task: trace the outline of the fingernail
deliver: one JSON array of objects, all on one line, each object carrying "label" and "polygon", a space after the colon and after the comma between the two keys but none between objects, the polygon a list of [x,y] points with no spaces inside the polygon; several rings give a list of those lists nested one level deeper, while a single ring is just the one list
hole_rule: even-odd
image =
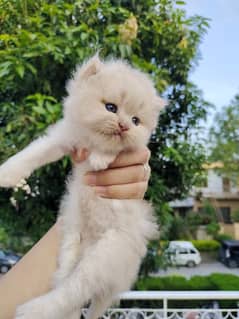
[{"label": "fingernail", "polygon": [[98,195],[102,197],[106,197],[106,187],[98,186],[99,187],[94,187],[94,189],[97,195]]},{"label": "fingernail", "polygon": [[92,186],[96,185],[96,175],[92,174],[86,174],[84,177],[84,183],[90,186]]}]

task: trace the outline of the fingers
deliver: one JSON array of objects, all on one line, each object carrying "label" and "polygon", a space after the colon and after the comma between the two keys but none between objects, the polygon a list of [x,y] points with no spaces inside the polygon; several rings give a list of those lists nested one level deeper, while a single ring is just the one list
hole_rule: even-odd
[{"label": "fingers", "polygon": [[150,177],[150,168],[148,162],[150,154],[149,150],[147,148],[136,151],[125,153],[121,153],[114,162],[111,167],[106,170],[95,172],[90,172],[85,175],[85,183],[92,186],[97,194],[102,197],[116,199],[142,199],[147,189],[149,177]]},{"label": "fingers", "polygon": [[74,162],[79,163],[84,161],[85,160],[86,160],[89,155],[89,151],[87,149],[83,148],[81,149],[74,149],[72,153],[71,151],[71,157],[73,161]]},{"label": "fingers", "polygon": [[101,186],[95,186],[94,189],[97,194],[101,197],[116,199],[142,199],[147,189],[147,182],[145,181],[146,182],[141,182],[128,184],[120,185],[113,185],[105,187]]},{"label": "fingers", "polygon": [[139,149],[133,151],[121,152],[117,157],[114,162],[110,164],[109,168],[122,167],[129,166],[138,164],[142,164],[147,163],[150,157],[150,152],[148,148],[146,146],[145,148]]},{"label": "fingers", "polygon": [[[97,194],[102,197],[120,199],[139,199],[143,198],[148,186],[148,180],[150,176],[150,167],[148,166],[148,162],[150,155],[150,151],[146,148],[136,150],[129,152],[123,152],[119,154],[113,163],[105,170],[94,172],[89,172],[85,175],[84,180],[85,184],[92,186]],[[86,149],[74,150],[71,155],[73,160],[78,163],[84,161],[88,157],[89,153]]]},{"label": "fingers", "polygon": [[[145,148],[139,149],[129,152],[121,152],[117,157],[114,162],[110,164],[109,168],[123,167],[128,166],[147,163],[150,157],[150,152],[149,150],[146,146]],[[89,155],[89,151],[87,149],[83,148],[81,149],[74,149],[71,153],[71,157],[74,162],[81,162],[85,160]]]},{"label": "fingers", "polygon": [[135,183],[149,180],[150,170],[149,166],[148,166],[147,170],[143,164],[137,164],[131,166],[115,168],[111,168],[103,171],[91,172],[87,173],[84,178],[84,182],[88,185],[95,186],[93,185],[103,186],[127,184],[131,183]]}]

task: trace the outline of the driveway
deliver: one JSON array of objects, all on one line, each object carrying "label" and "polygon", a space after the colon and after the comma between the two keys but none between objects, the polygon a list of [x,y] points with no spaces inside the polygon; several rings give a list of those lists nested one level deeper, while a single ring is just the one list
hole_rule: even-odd
[{"label": "driveway", "polygon": [[[162,270],[160,270],[156,273],[153,274],[153,276],[158,276],[177,275],[181,275],[186,277],[189,278],[195,275],[209,275],[212,273],[218,273],[233,274],[239,276],[239,268],[231,269],[223,265],[222,263],[218,262],[212,262],[210,263],[201,263],[201,264],[197,266],[192,268],[184,267],[169,267],[166,271]],[[0,277],[4,275],[1,275],[0,273]]]},{"label": "driveway", "polygon": [[188,278],[195,275],[209,275],[212,273],[218,273],[233,274],[239,276],[239,268],[231,269],[219,262],[211,262],[209,263],[201,263],[201,264],[197,266],[192,268],[184,267],[169,267],[166,271],[162,270],[160,270],[156,273],[153,275],[156,276],[179,275],[182,275]]}]

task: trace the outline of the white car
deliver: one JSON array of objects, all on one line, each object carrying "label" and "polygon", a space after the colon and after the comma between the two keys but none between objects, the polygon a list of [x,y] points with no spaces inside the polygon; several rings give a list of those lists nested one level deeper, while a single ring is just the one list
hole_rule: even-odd
[{"label": "white car", "polygon": [[171,241],[169,244],[168,248],[165,250],[164,254],[165,254],[168,261],[171,265],[193,267],[199,264],[200,264],[201,260],[200,252],[196,249],[192,243],[187,241]]}]

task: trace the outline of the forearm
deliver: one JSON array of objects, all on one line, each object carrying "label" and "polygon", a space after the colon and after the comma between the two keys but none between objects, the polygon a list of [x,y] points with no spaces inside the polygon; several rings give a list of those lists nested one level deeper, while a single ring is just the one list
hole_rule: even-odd
[{"label": "forearm", "polygon": [[23,304],[25,302],[36,296],[42,295],[50,289],[52,275],[56,268],[56,262],[57,258],[59,237],[58,226],[56,223],[39,242],[4,276],[0,280],[0,319],[13,319],[17,305]]}]

